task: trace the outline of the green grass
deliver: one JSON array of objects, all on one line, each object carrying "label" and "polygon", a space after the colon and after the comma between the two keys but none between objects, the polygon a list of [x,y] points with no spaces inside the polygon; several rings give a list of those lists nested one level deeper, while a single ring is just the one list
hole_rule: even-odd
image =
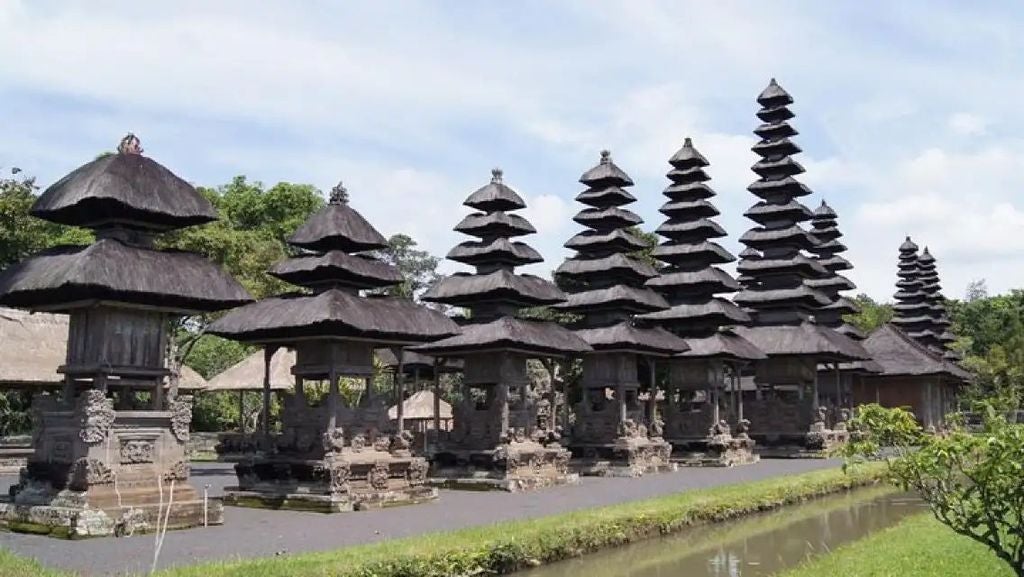
[{"label": "green grass", "polygon": [[953,532],[933,518],[929,512],[908,518],[895,526],[837,549],[831,554],[811,560],[795,570],[783,573],[778,577],[819,577],[833,575],[852,577],[1012,577],[1014,572],[983,545]]},{"label": "green grass", "polygon": [[656,536],[673,533],[694,525],[725,520],[794,503],[875,482],[882,476],[883,469],[879,466],[860,468],[846,475],[837,469],[776,478],[755,482],[680,493],[675,495],[535,519],[427,535],[318,553],[299,554],[294,556],[209,563],[168,570],[158,573],[163,577],[328,577],[438,577],[450,575],[502,574]]},{"label": "green grass", "polygon": [[45,568],[35,561],[17,556],[3,548],[0,548],[0,574],[4,577],[65,577],[66,574]]}]

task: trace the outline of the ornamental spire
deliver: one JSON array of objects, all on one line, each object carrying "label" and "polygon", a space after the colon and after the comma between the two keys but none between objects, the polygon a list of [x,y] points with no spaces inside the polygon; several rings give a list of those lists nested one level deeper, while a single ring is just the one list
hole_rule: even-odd
[{"label": "ornamental spire", "polygon": [[120,154],[132,154],[141,155],[144,151],[141,146],[141,142],[139,138],[134,135],[133,133],[129,132],[121,140],[117,148],[117,152]]},{"label": "ornamental spire", "polygon": [[348,204],[349,200],[349,195],[347,190],[343,185],[342,181],[339,181],[331,190],[329,201],[330,204]]}]

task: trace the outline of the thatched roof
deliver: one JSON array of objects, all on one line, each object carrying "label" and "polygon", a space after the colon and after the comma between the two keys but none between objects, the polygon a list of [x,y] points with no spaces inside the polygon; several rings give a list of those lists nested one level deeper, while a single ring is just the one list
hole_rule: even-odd
[{"label": "thatched roof", "polygon": [[808,322],[803,322],[797,325],[779,325],[775,326],[735,327],[734,332],[751,343],[770,357],[781,356],[815,356],[820,362],[829,361],[845,361],[870,359],[871,355],[858,343],[830,329]]},{"label": "thatched roof", "polygon": [[[56,372],[58,367],[65,364],[69,321],[68,316],[43,313],[31,313],[20,310],[0,307],[0,388],[43,387],[60,387],[63,383],[63,375]],[[203,390],[207,382],[195,371],[187,366],[182,366],[178,386],[180,390]]]},{"label": "thatched roof", "polygon": [[510,211],[525,208],[526,203],[515,191],[503,183],[503,173],[502,169],[494,168],[492,172],[492,179],[488,184],[472,193],[462,204],[486,213],[497,211]]},{"label": "thatched roof", "polygon": [[699,258],[703,262],[709,264],[724,264],[736,260],[727,250],[717,243],[709,241],[693,244],[695,243],[670,242],[659,244],[651,253],[653,257],[668,263],[673,263],[685,261],[692,262]]},{"label": "thatched roof", "polygon": [[581,175],[579,182],[594,188],[602,187],[604,185],[609,185],[621,187],[626,186],[630,186],[634,184],[630,177],[611,160],[611,156],[609,150],[602,150],[600,154],[600,160],[598,164]]},{"label": "thatched roof", "polygon": [[790,200],[789,202],[781,204],[770,203],[762,201],[758,202],[744,213],[744,216],[762,225],[781,218],[794,221],[804,221],[812,218],[812,212],[804,205],[794,200]]},{"label": "thatched roof", "polygon": [[500,237],[484,241],[465,241],[457,245],[445,256],[449,259],[474,266],[485,264],[507,263],[516,266],[534,263],[543,262],[543,257],[534,249],[524,242],[512,241],[505,237]]},{"label": "thatched roof", "polygon": [[763,106],[768,107],[782,106],[788,104],[792,104],[794,99],[776,82],[775,78],[771,78],[769,85],[757,96],[757,102]]},{"label": "thatched roof", "polygon": [[232,310],[209,326],[209,333],[244,342],[265,342],[284,341],[306,337],[367,339],[398,344],[408,344],[427,341],[459,333],[457,325],[443,314],[402,298],[388,297],[363,297],[337,289],[330,289],[315,295],[298,294],[273,297]]},{"label": "thatched roof", "polygon": [[497,211],[490,213],[483,213],[477,212],[466,216],[453,230],[481,238],[490,237],[509,237],[526,235],[535,233],[536,229],[522,216],[501,211]]},{"label": "thatched roof", "polygon": [[362,289],[372,289],[401,283],[404,279],[397,268],[370,256],[364,255],[350,255],[342,251],[335,250],[322,254],[309,254],[286,259],[272,266],[268,272],[273,276],[290,283],[303,286],[332,283]]},{"label": "thatched roof", "polygon": [[870,334],[862,344],[884,371],[879,376],[915,376],[942,375],[965,381],[971,380],[971,374],[952,362],[916,341],[894,325],[887,323]]},{"label": "thatched roof", "polygon": [[749,315],[727,299],[715,297],[704,302],[696,303],[681,303],[664,310],[645,314],[637,317],[645,322],[655,323],[667,326],[681,326],[685,327],[685,323],[689,323],[729,325],[739,323],[746,323],[750,321]]},{"label": "thatched roof", "polygon": [[567,259],[553,272],[557,276],[562,276],[576,278],[617,275],[629,276],[642,281],[654,277],[657,273],[651,265],[632,258],[626,255],[617,253],[603,258],[590,259],[576,258]]},{"label": "thatched roof", "polygon": [[611,206],[619,206],[632,203],[636,201],[635,197],[627,191],[618,186],[606,186],[599,188],[590,188],[578,194],[575,198],[578,202],[600,208]]},{"label": "thatched roof", "polygon": [[525,274],[518,275],[510,271],[500,269],[487,274],[477,274],[457,273],[442,279],[425,292],[422,297],[424,301],[444,303],[459,306],[466,306],[485,301],[507,301],[528,306],[552,304],[564,301],[567,296],[550,281],[537,276]]},{"label": "thatched roof", "polygon": [[[219,391],[242,391],[263,390],[265,364],[265,355],[264,350],[259,350],[210,379],[205,390],[210,392]],[[296,361],[296,355],[293,349],[279,348],[272,357],[270,371],[270,389],[275,390],[288,390],[295,387],[295,376],[290,372]]]},{"label": "thatched roof", "polygon": [[288,239],[289,244],[319,252],[334,250],[353,252],[381,249],[388,247],[387,241],[364,217],[345,203],[340,201],[333,201],[313,215]]},{"label": "thatched roof", "polygon": [[606,310],[612,308],[634,312],[647,312],[665,309],[669,306],[663,297],[651,289],[642,287],[635,287],[619,284],[612,287],[588,290],[570,294],[565,303],[558,304],[552,307],[562,311],[584,313],[591,310]]},{"label": "thatched roof", "polygon": [[155,161],[140,154],[119,153],[96,159],[78,168],[45,190],[34,204],[30,212],[34,216],[53,222],[76,226],[93,226],[104,223],[129,222],[134,226],[162,230],[181,228],[217,220],[217,213],[208,200],[192,186]]},{"label": "thatched roof", "polygon": [[[429,420],[434,418],[434,394],[430,391],[422,390],[413,394],[403,402],[403,418],[406,420]],[[452,419],[453,415],[451,405],[442,399],[439,402],[439,413],[438,417],[441,419]],[[392,420],[397,419],[397,405],[388,408],[388,418]]]},{"label": "thatched roof", "polygon": [[9,267],[0,273],[0,304],[19,307],[59,310],[61,304],[94,299],[164,307],[182,311],[215,311],[251,302],[252,298],[239,283],[217,265],[194,253],[168,250],[161,251],[133,245],[107,237],[87,246],[55,247]]},{"label": "thatched roof", "polygon": [[685,339],[691,349],[678,355],[682,358],[719,359],[737,361],[747,361],[764,359],[768,356],[750,342],[734,333],[731,329],[724,329],[706,337]]},{"label": "thatched roof", "polygon": [[594,229],[603,230],[628,227],[637,225],[643,222],[642,218],[629,210],[614,206],[616,207],[596,208],[590,207],[582,210],[574,216],[573,220],[580,224]]},{"label": "thatched roof", "polygon": [[415,351],[438,356],[461,356],[467,353],[501,350],[512,350],[540,356],[559,356],[580,354],[592,350],[588,344],[571,331],[551,322],[527,320],[505,316],[488,323],[464,326],[460,335],[428,344],[412,347]]},{"label": "thatched roof", "polygon": [[[440,359],[405,348],[403,352],[402,366],[405,374],[412,375],[419,369],[421,376],[430,377],[433,373],[435,359],[440,361],[439,369],[441,373],[454,373],[463,371],[463,363],[461,359],[449,358]],[[374,353],[378,360],[384,365],[385,369],[394,372],[398,367],[398,360],[391,348],[376,349]]]},{"label": "thatched roof", "polygon": [[604,251],[615,252],[640,250],[646,248],[647,244],[625,229],[617,229],[604,233],[593,230],[585,230],[575,235],[562,246],[582,252],[587,251],[591,252]]},{"label": "thatched roof", "polygon": [[686,341],[661,328],[637,328],[628,321],[605,327],[576,330],[576,334],[590,345],[596,352],[629,352],[648,355],[671,356],[689,350],[689,346]]}]

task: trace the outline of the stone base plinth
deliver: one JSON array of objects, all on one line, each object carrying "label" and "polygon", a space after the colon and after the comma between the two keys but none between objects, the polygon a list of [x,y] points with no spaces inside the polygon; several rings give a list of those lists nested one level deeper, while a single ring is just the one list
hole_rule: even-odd
[{"label": "stone base plinth", "polygon": [[763,435],[758,438],[756,451],[762,458],[828,458],[834,455],[835,451],[848,441],[849,433],[844,430],[835,430],[812,426],[812,430],[802,434]]},{"label": "stone base plinth", "polygon": [[340,453],[317,459],[306,459],[284,454],[266,455],[248,459],[235,465],[239,486],[227,488],[224,500],[226,505],[334,513],[422,503],[438,498],[437,490],[426,484],[428,464],[424,458],[390,453],[369,448],[358,450],[346,448]]},{"label": "stone base plinth", "polygon": [[582,475],[587,476],[637,477],[647,474],[675,471],[678,467],[669,459],[672,448],[670,444],[661,439],[641,438],[621,438],[612,443],[602,444],[586,443],[569,445],[574,459],[570,462],[570,469]]},{"label": "stone base plinth", "polygon": [[760,457],[755,451],[755,443],[752,439],[737,437],[709,437],[698,439],[676,439],[670,440],[673,447],[672,461],[682,466],[728,467],[740,465],[754,464],[759,461]]},{"label": "stone base plinth", "polygon": [[553,486],[579,483],[579,474],[569,471],[570,452],[559,445],[543,445],[534,441],[506,443],[492,450],[471,450],[443,449],[435,453],[432,463],[430,484],[439,487],[464,490],[499,490],[513,492],[534,490]]}]

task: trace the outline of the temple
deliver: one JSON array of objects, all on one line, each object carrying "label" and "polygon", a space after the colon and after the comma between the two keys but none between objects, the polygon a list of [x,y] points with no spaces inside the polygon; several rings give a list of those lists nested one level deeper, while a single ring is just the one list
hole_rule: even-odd
[{"label": "temple", "polygon": [[[306,290],[270,298],[228,312],[210,326],[209,333],[265,347],[264,413],[269,415],[270,363],[275,350],[284,346],[295,349],[295,392],[283,400],[280,435],[272,437],[268,422],[264,422],[265,447],[257,456],[236,464],[238,486],[228,488],[225,502],[237,505],[335,512],[425,501],[436,497],[436,491],[427,485],[428,462],[413,454],[412,435],[401,426],[392,427],[387,415],[388,403],[365,384],[374,372],[373,349],[383,346],[404,346],[458,334],[458,326],[442,314],[402,298],[361,296],[361,291],[396,285],[404,280],[398,270],[366,253],[387,247],[386,239],[348,204],[348,192],[340,184],[332,191],[329,204],[313,215],[287,240],[300,253],[271,267],[270,274]],[[326,382],[326,397],[319,403],[305,386],[308,381]],[[340,388],[343,377],[348,387],[361,392],[356,401],[343,402]]]},{"label": "temple", "polygon": [[[659,210],[668,218],[656,231],[665,241],[653,250],[653,256],[667,265],[645,284],[664,296],[671,307],[639,317],[643,322],[656,324],[685,339],[690,348],[670,360],[668,381],[665,393],[664,436],[674,447],[673,458],[687,464],[726,465],[749,463],[756,460],[738,386],[738,377],[743,366],[766,357],[758,348],[731,330],[731,326],[750,322],[750,316],[722,295],[738,291],[739,283],[719,267],[736,259],[714,239],[727,236],[721,226],[712,219],[720,213],[710,200],[717,194],[707,183],[710,179],[705,170],[709,163],[687,137],[682,148],[668,161],[672,168],[667,175],[672,183],[663,191],[668,200]],[[723,411],[723,393],[728,387],[732,392]]]},{"label": "temple", "polygon": [[[581,316],[576,333],[595,350],[583,356],[581,398],[575,405],[575,422],[572,427],[569,446],[573,453],[575,469],[587,475],[633,476],[670,469],[671,446],[661,438],[661,422],[640,403],[640,358],[646,358],[648,367],[654,366],[653,358],[670,356],[690,349],[685,341],[660,328],[641,328],[634,326],[633,315],[669,308],[665,299],[643,284],[658,274],[653,267],[630,254],[646,246],[628,230],[642,223],[642,218],[623,207],[636,201],[626,189],[634,183],[612,160],[609,151],[602,151],[599,163],[584,173],[578,180],[588,188],[576,197],[585,207],[573,219],[588,229],[572,237],[565,246],[577,252],[554,272],[556,282],[570,294],[567,301],[554,307],[561,311]],[[654,378],[647,378],[650,392],[654,391]]]},{"label": "temple", "polygon": [[515,491],[578,481],[578,475],[569,471],[570,452],[561,445],[549,399],[539,399],[527,375],[528,358],[559,358],[591,352],[591,347],[574,333],[550,321],[526,320],[515,315],[523,308],[563,303],[567,296],[551,282],[536,276],[515,273],[515,267],[544,260],[528,244],[510,239],[535,232],[531,223],[513,212],[527,207],[521,196],[504,183],[501,169],[493,170],[491,182],[471,194],[463,204],[475,210],[458,224],[455,230],[480,239],[462,242],[449,252],[448,259],[475,267],[474,273],[458,273],[445,277],[424,293],[423,300],[469,309],[469,318],[460,335],[415,348],[416,351],[438,357],[463,357],[464,373],[461,398],[454,407],[454,427],[441,442],[432,461],[432,477],[444,486]]},{"label": "temple", "polygon": [[69,315],[66,357],[58,372],[63,375],[63,391],[59,398],[47,394],[36,399],[33,450],[8,503],[0,503],[0,526],[72,538],[222,523],[221,501],[205,499],[190,483],[190,465],[186,453],[191,417],[191,398],[177,396],[175,384],[165,392],[164,382],[175,370],[167,355],[170,331],[179,317],[230,308],[252,300],[245,290],[219,267],[195,254],[154,248],[155,237],[161,233],[217,220],[216,210],[195,188],[143,154],[138,139],[130,134],[123,139],[116,152],[83,165],[48,188],[33,205],[31,214],[44,220],[93,229],[96,239],[91,245],[55,247],[5,269],[0,275],[0,305]]},{"label": "temple", "polygon": [[812,192],[794,177],[804,172],[803,167],[791,157],[801,150],[791,139],[797,132],[788,121],[794,116],[789,107],[794,99],[773,79],[757,99],[760,109],[756,115],[763,123],[753,131],[761,139],[752,149],[761,158],[751,169],[760,177],[747,189],[761,200],[744,214],[758,225],[743,235],[739,241],[752,250],[740,261],[737,271],[746,277],[743,289],[734,300],[751,314],[752,326],[737,327],[736,332],[751,342],[769,357],[754,366],[756,398],[747,405],[745,414],[751,422],[751,435],[760,443],[762,452],[777,452],[789,456],[825,451],[845,438],[845,413],[829,410],[819,402],[818,364],[862,360],[868,357],[866,351],[854,341],[832,329],[814,322],[813,314],[833,303],[828,295],[810,285],[808,281],[830,276],[827,269],[803,253],[814,248],[819,242],[799,224],[812,218],[812,212],[797,199]]}]

